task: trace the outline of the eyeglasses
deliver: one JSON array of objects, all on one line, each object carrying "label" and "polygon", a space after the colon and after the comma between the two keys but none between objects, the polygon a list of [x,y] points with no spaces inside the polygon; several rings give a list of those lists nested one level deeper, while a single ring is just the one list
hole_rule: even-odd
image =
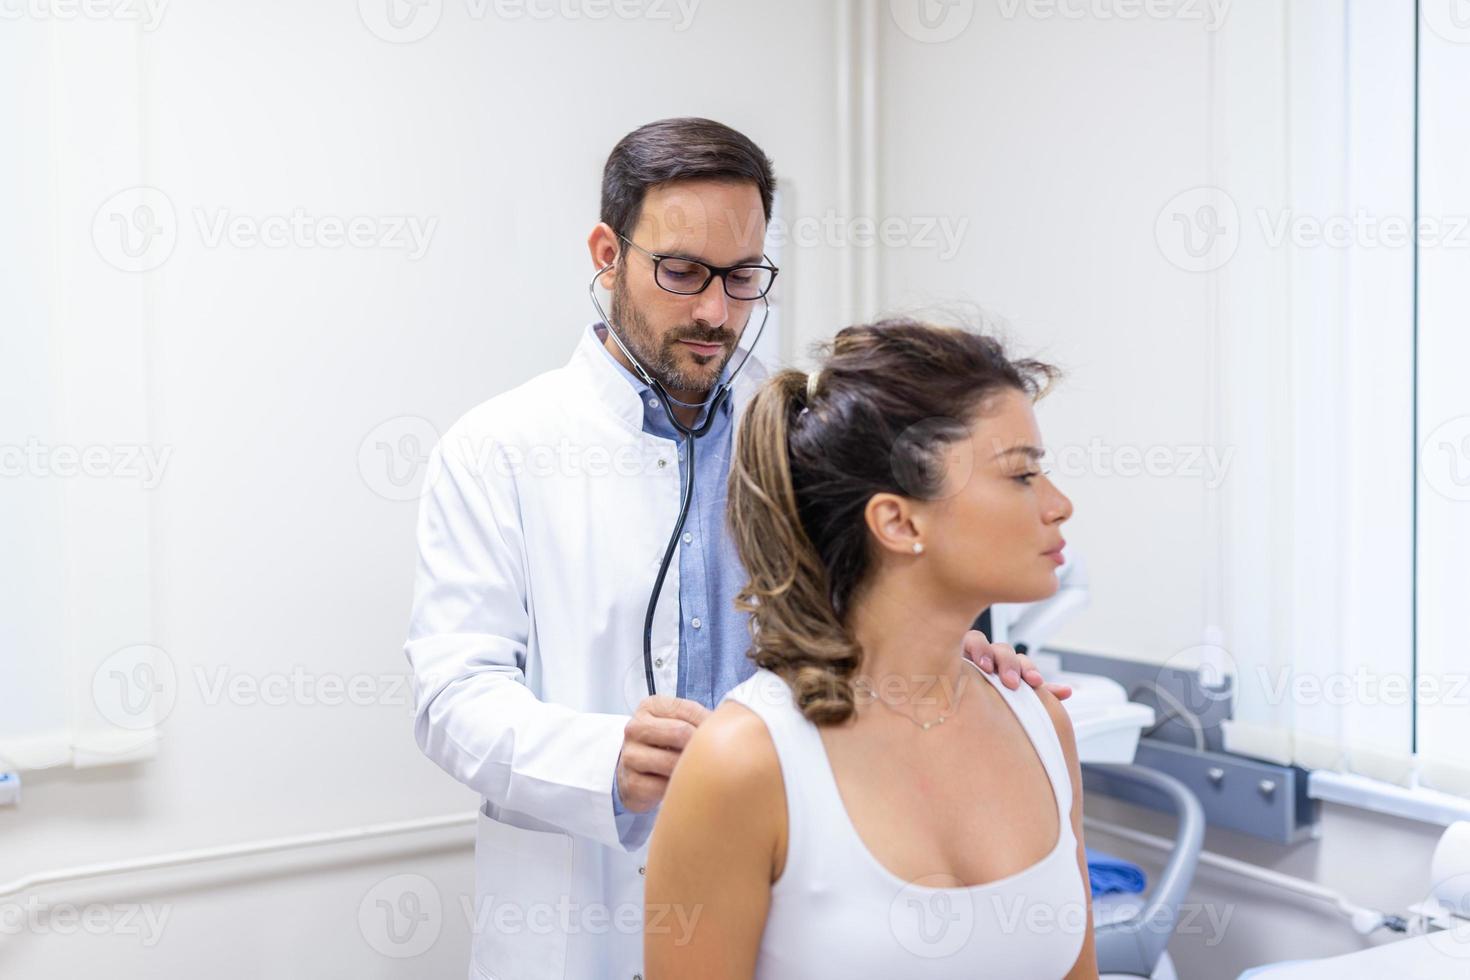
[{"label": "eyeglasses", "polygon": [[765,264],[742,264],[726,267],[718,267],[684,257],[651,252],[619,234],[621,240],[649,257],[653,260],[655,284],[666,291],[682,295],[693,295],[702,293],[716,276],[720,276],[725,294],[732,299],[747,301],[761,298],[769,291],[779,270],[776,266]]}]

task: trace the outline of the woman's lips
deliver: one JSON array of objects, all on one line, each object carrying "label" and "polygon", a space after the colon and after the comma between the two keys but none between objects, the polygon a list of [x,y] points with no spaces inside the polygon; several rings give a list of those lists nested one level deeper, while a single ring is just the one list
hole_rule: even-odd
[{"label": "woman's lips", "polygon": [[686,340],[680,340],[681,343],[687,346],[695,353],[706,356],[711,356],[716,355],[724,350],[724,345],[719,343],[703,343]]}]

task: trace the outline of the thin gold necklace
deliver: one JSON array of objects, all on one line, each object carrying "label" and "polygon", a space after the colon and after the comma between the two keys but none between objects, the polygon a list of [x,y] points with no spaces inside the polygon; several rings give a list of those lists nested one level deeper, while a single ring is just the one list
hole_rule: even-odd
[{"label": "thin gold necklace", "polygon": [[872,692],[875,698],[895,713],[911,721],[923,731],[927,731],[934,727],[942,724],[957,711],[963,696],[963,676],[954,702],[946,712],[941,713],[933,720],[926,722],[919,721],[916,716],[901,710],[890,702],[875,690]]}]

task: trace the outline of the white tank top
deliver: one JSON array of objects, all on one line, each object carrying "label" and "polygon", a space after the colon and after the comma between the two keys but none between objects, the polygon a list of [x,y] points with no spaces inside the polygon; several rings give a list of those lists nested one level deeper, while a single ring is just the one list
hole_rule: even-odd
[{"label": "white tank top", "polygon": [[953,881],[944,876],[907,882],[884,867],[865,846],[846,811],[817,726],[800,714],[789,686],[776,674],[763,668],[725,695],[758,713],[770,731],[782,771],[788,814],[788,847],[783,872],[773,886],[755,974],[756,980],[806,980],[812,976],[884,980],[973,980],[978,977],[1035,980],[1063,977],[1074,965],[1086,936],[1086,900],[1070,817],[1072,789],[1064,754],[1047,710],[1027,684],[1013,692],[977,667],[1001,694],[1023,726],[1044,765],[1058,805],[1059,838],[1054,848],[1036,864],[999,880],[971,887],[942,887]]}]

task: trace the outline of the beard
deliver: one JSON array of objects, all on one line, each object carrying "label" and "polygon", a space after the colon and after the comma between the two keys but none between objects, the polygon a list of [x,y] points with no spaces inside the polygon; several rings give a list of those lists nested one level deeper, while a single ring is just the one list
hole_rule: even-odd
[{"label": "beard", "polygon": [[[660,341],[654,329],[628,295],[623,269],[616,271],[612,294],[611,317],[617,325],[622,340],[650,374],[667,390],[705,394],[711,389],[735,351],[737,337],[728,330],[707,328],[694,324],[673,328]],[[725,345],[725,353],[715,361],[689,369],[681,364],[681,357],[686,355],[681,340]]]}]

